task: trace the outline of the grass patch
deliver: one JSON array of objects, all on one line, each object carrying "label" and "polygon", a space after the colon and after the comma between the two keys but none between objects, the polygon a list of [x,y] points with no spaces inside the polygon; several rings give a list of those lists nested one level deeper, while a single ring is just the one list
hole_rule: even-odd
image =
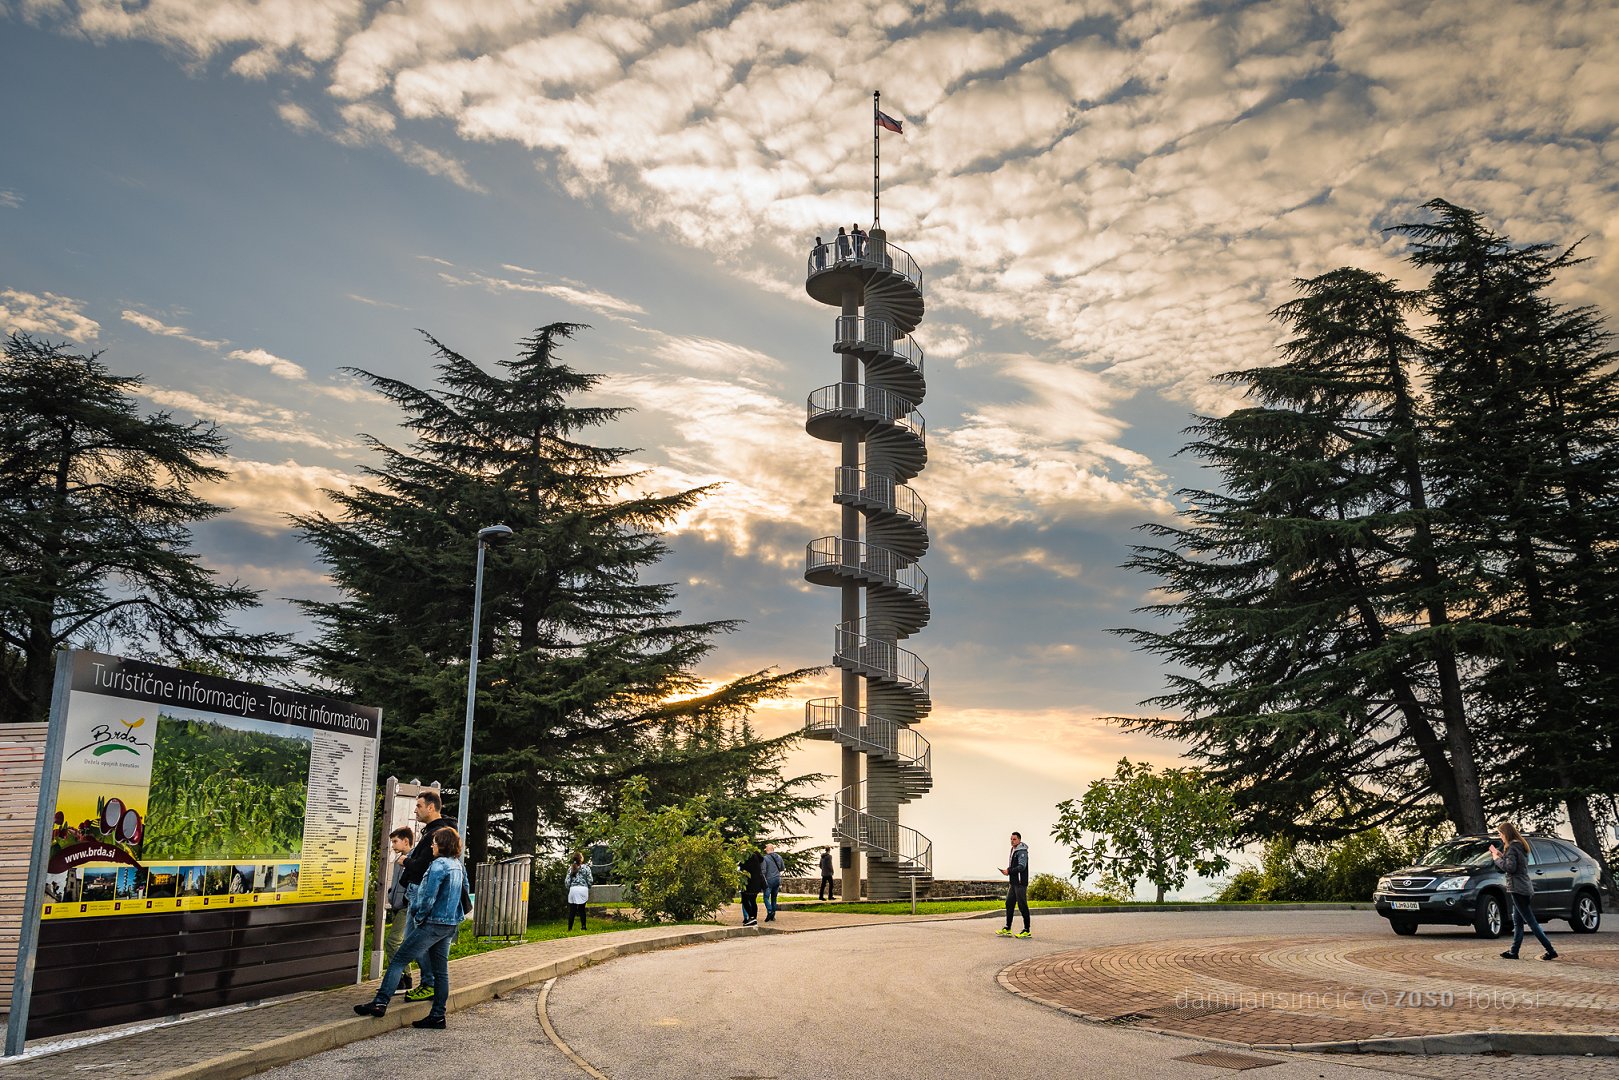
[{"label": "grass patch", "polygon": [[513,945],[566,937],[595,935],[636,928],[638,924],[617,920],[591,920],[587,928],[582,930],[576,925],[571,932],[565,919],[529,924],[521,942],[507,939],[475,939],[470,921],[462,925],[450,952],[450,960],[480,954]]}]

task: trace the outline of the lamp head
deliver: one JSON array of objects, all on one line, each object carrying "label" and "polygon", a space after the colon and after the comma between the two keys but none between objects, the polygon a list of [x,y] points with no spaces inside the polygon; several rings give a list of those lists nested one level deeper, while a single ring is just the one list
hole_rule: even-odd
[{"label": "lamp head", "polygon": [[491,544],[507,541],[514,535],[512,529],[505,525],[494,525],[480,530],[477,535],[480,544]]}]

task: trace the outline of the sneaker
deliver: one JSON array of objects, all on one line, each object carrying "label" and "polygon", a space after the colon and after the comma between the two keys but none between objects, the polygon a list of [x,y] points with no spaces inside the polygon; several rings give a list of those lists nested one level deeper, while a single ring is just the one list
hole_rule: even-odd
[{"label": "sneaker", "polygon": [[745,919],[741,925],[745,927],[757,925],[757,919]]},{"label": "sneaker", "polygon": [[1032,937],[1030,930],[1025,929],[1014,935],[1016,938],[1023,939],[1027,939]]},{"label": "sneaker", "polygon": [[373,1001],[354,1005],[354,1012],[359,1015],[364,1016],[381,1017],[385,1015],[388,1006]]},{"label": "sneaker", "polygon": [[1514,960],[1518,959],[1519,957],[1517,953],[1509,950],[1501,953],[1500,956],[1505,959]]},{"label": "sneaker", "polygon": [[1544,961],[1549,961],[1557,959],[1559,954],[1554,951],[1548,951],[1539,958]]},{"label": "sneaker", "polygon": [[1010,927],[1004,927],[996,930],[996,936],[1000,936],[1007,937],[1012,936],[1012,931]]},{"label": "sneaker", "polygon": [[412,989],[404,995],[407,1001],[416,1002],[431,1000],[435,993],[434,987],[428,986],[423,986]]},{"label": "sneaker", "polygon": [[439,1029],[441,1030],[446,1028],[446,1019],[442,1016],[435,1017],[431,1015],[415,1021],[411,1025],[419,1029]]}]

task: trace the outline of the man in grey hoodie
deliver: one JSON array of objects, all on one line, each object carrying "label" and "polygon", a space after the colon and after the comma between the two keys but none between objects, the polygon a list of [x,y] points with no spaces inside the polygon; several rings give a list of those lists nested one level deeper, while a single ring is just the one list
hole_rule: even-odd
[{"label": "man in grey hoodie", "polygon": [[1012,927],[1014,907],[1022,913],[1023,930],[1014,936],[1027,939],[1032,936],[1030,926],[1030,912],[1027,899],[1029,880],[1028,847],[1022,842],[1020,832],[1013,831],[1010,837],[1011,850],[1008,867],[999,869],[1007,877],[1009,885],[1006,900],[1006,922],[1004,927],[996,932],[998,936],[1013,936]]}]

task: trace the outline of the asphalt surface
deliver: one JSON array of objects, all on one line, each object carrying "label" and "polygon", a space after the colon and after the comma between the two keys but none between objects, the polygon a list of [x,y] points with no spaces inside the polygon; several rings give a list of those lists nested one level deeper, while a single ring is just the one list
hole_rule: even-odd
[{"label": "asphalt surface", "polygon": [[[1224,1048],[1208,1042],[1089,1023],[1006,992],[995,980],[1002,967],[1030,955],[1112,943],[1264,933],[1283,935],[1376,932],[1383,921],[1371,912],[1211,912],[1036,916],[1033,940],[996,938],[992,920],[896,924],[737,939],[622,958],[560,978],[549,991],[547,1013],[554,1028],[577,1056],[613,1080],[687,1077],[753,1080],[838,1078],[972,1080],[1002,1076],[1173,1078],[1230,1076],[1231,1069],[1175,1059]],[[578,1078],[588,1075],[549,1040],[537,1017],[538,991],[528,990],[451,1015],[448,1030],[395,1032],[264,1074],[282,1080],[308,1080],[421,1072],[438,1077]],[[1358,1080],[1374,1076],[1483,1077],[1502,1073],[1499,1058],[1377,1058],[1258,1053],[1267,1079]],[[1619,1059],[1518,1059],[1513,1075],[1619,1077]],[[1579,948],[1574,935],[1556,934],[1559,947]]]}]

